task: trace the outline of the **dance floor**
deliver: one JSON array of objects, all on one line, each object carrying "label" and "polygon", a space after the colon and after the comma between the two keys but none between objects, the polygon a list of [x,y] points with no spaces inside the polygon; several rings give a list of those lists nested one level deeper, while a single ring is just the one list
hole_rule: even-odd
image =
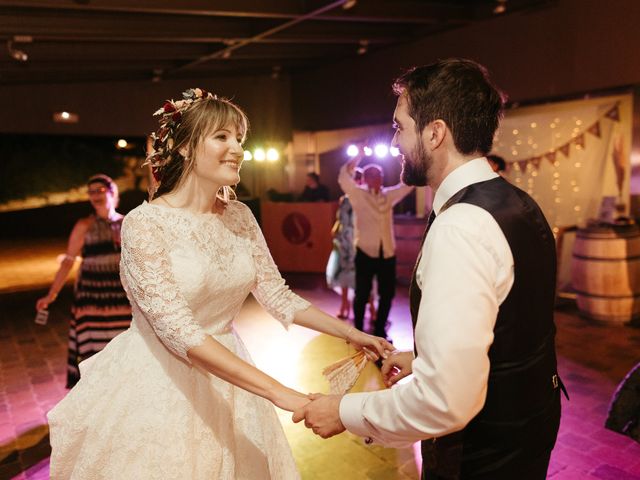
[{"label": "dance floor", "polygon": [[[64,396],[67,316],[71,300],[71,284],[67,285],[52,308],[49,324],[42,327],[33,323],[35,300],[45,293],[56,267],[55,256],[64,250],[64,239],[0,243],[0,479],[48,479],[49,443],[45,413]],[[603,426],[611,396],[618,383],[640,358],[640,329],[636,328],[593,324],[578,316],[572,304],[557,311],[559,368],[571,396],[571,401],[563,401],[562,425],[548,474],[554,480],[600,479],[607,480],[640,480],[640,445],[627,437],[606,430]],[[322,368],[349,353],[349,347],[344,342],[295,326],[286,331],[250,297],[244,305],[236,326],[258,366],[288,385],[306,392],[327,392],[327,386],[321,375]],[[280,412],[280,417],[304,480],[338,479],[418,479],[420,466],[418,448],[393,449],[365,445],[360,438],[348,433],[326,440],[315,436],[301,425],[292,424],[287,412]],[[285,276],[294,290],[330,313],[335,313],[340,305],[338,296],[324,287],[322,275],[296,274]],[[392,309],[390,334],[399,349],[412,349],[412,339],[406,287],[400,286]],[[378,370],[369,364],[353,390],[360,391],[382,389]]]}]

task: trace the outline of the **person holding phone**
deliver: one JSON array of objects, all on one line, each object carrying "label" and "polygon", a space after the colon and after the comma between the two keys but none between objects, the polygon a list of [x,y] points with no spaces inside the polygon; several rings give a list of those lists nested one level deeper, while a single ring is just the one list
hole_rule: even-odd
[{"label": "person holding phone", "polygon": [[87,188],[90,202],[94,210],[93,214],[77,221],[70,235],[66,252],[47,295],[37,300],[36,307],[38,313],[39,323],[44,323],[43,314],[56,299],[74,265],[77,256],[81,256],[82,260],[74,289],[74,297],[70,321],[67,377],[66,388],[72,388],[80,378],[78,364],[103,349],[109,341],[129,327],[131,320],[131,308],[119,277],[120,249],[120,232],[123,216],[115,210],[119,200],[117,184],[108,175],[98,174],[88,179]]}]

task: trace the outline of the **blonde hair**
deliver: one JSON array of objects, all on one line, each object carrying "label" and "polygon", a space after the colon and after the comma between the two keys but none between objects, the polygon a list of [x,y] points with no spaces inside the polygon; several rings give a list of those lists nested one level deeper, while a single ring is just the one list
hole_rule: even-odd
[{"label": "blonde hair", "polygon": [[[208,96],[197,100],[190,104],[186,110],[181,113],[180,119],[173,128],[173,133],[167,140],[169,148],[165,150],[167,159],[166,163],[157,168],[157,173],[160,178],[158,188],[150,197],[157,198],[172,191],[177,188],[194,168],[195,154],[200,148],[205,138],[212,133],[229,125],[233,125],[242,137],[243,142],[245,138],[249,127],[248,119],[246,115],[239,107],[229,100],[212,96]],[[218,193],[217,197],[225,203],[236,197],[232,187],[223,185]],[[181,151],[188,152],[186,156],[182,155]]]}]

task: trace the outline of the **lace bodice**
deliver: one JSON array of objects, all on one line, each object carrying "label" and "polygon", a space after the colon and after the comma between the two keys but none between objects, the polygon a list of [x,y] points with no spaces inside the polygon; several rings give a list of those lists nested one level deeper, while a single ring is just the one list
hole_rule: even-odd
[{"label": "lace bodice", "polygon": [[142,330],[151,328],[168,349],[186,360],[189,349],[202,343],[206,335],[227,332],[249,292],[278,320],[286,327],[292,322],[295,312],[308,308],[309,303],[289,290],[274,264],[261,231],[251,211],[243,203],[231,201],[222,214],[196,214],[184,210],[145,203],[133,210],[125,217],[122,227],[121,279],[133,307],[134,323]]}]

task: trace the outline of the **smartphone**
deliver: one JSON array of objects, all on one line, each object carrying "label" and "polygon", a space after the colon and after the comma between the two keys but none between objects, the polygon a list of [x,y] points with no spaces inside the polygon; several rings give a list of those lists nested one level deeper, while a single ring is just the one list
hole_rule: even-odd
[{"label": "smartphone", "polygon": [[44,309],[38,311],[35,318],[35,323],[39,325],[46,325],[48,320],[49,312],[48,310]]}]

